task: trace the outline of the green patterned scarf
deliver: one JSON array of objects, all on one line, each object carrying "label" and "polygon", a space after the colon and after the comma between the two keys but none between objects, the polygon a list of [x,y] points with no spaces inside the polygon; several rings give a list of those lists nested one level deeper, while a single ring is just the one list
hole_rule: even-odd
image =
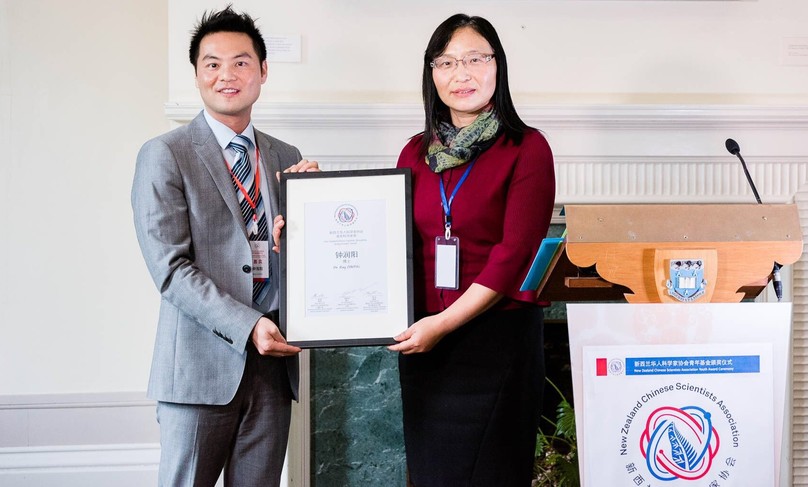
[{"label": "green patterned scarf", "polygon": [[471,125],[462,128],[458,128],[449,123],[441,122],[438,131],[427,149],[426,163],[434,173],[439,173],[447,169],[462,165],[475,158],[494,143],[499,132],[500,122],[496,114],[493,110],[493,106],[489,105],[480,114]]}]

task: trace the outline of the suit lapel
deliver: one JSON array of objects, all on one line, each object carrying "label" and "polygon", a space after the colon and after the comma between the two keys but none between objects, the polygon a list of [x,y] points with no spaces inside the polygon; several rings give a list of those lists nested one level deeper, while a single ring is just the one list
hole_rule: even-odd
[{"label": "suit lapel", "polygon": [[189,125],[193,146],[199,160],[207,169],[215,183],[225,203],[238,223],[246,238],[247,234],[246,226],[240,208],[231,175],[227,168],[221,148],[201,112]]},{"label": "suit lapel", "polygon": [[277,203],[279,192],[279,183],[275,174],[280,171],[280,162],[277,153],[272,149],[270,140],[266,135],[256,129],[255,134],[256,141],[258,145],[263,163],[262,176],[269,190],[269,195],[263,196],[265,207],[269,209],[267,223],[269,224],[270,234],[272,229],[272,222],[274,218],[278,213]]}]

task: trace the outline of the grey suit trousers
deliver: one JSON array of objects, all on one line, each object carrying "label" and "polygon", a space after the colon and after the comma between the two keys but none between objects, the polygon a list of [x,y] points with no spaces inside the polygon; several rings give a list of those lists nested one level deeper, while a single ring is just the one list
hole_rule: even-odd
[{"label": "grey suit trousers", "polygon": [[[260,356],[250,343],[247,350],[247,362],[242,380],[234,399],[226,405],[192,405],[164,402],[158,402],[157,415],[160,426],[162,451],[159,472],[159,486],[164,487],[213,487],[223,469],[225,485],[236,487],[267,487],[279,485],[290,422],[292,393],[285,375],[286,365],[282,359]],[[267,373],[266,368],[276,368],[275,373]]]}]

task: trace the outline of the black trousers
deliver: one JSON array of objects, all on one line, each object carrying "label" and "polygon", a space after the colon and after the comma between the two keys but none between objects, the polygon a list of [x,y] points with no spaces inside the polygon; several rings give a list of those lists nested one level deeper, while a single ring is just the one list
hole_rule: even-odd
[{"label": "black trousers", "polygon": [[537,429],[539,424],[544,380],[543,335],[543,311],[536,307],[508,310],[490,310],[445,337],[429,353],[398,357],[402,396],[405,445],[410,482],[416,487],[508,486],[529,487],[531,482]]}]

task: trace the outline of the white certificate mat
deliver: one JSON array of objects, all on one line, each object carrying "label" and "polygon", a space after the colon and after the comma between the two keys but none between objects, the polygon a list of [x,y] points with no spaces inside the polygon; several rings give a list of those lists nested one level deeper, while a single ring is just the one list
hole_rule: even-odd
[{"label": "white certificate mat", "polygon": [[717,303],[713,304],[571,304],[567,306],[575,408],[582,486],[617,485],[644,487],[663,485],[722,486],[779,485],[791,312],[791,303]]},{"label": "white certificate mat", "polygon": [[349,315],[375,314],[384,315],[388,308],[389,297],[387,269],[387,233],[386,200],[365,200],[310,202],[304,204],[305,246],[304,252],[305,260],[304,305],[306,317],[335,317]]},{"label": "white certificate mat", "polygon": [[412,288],[410,171],[402,169],[283,174],[281,181],[281,211],[286,221],[281,240],[281,326],[289,343],[308,348],[324,347],[392,344],[394,337],[412,324],[413,315]]}]

